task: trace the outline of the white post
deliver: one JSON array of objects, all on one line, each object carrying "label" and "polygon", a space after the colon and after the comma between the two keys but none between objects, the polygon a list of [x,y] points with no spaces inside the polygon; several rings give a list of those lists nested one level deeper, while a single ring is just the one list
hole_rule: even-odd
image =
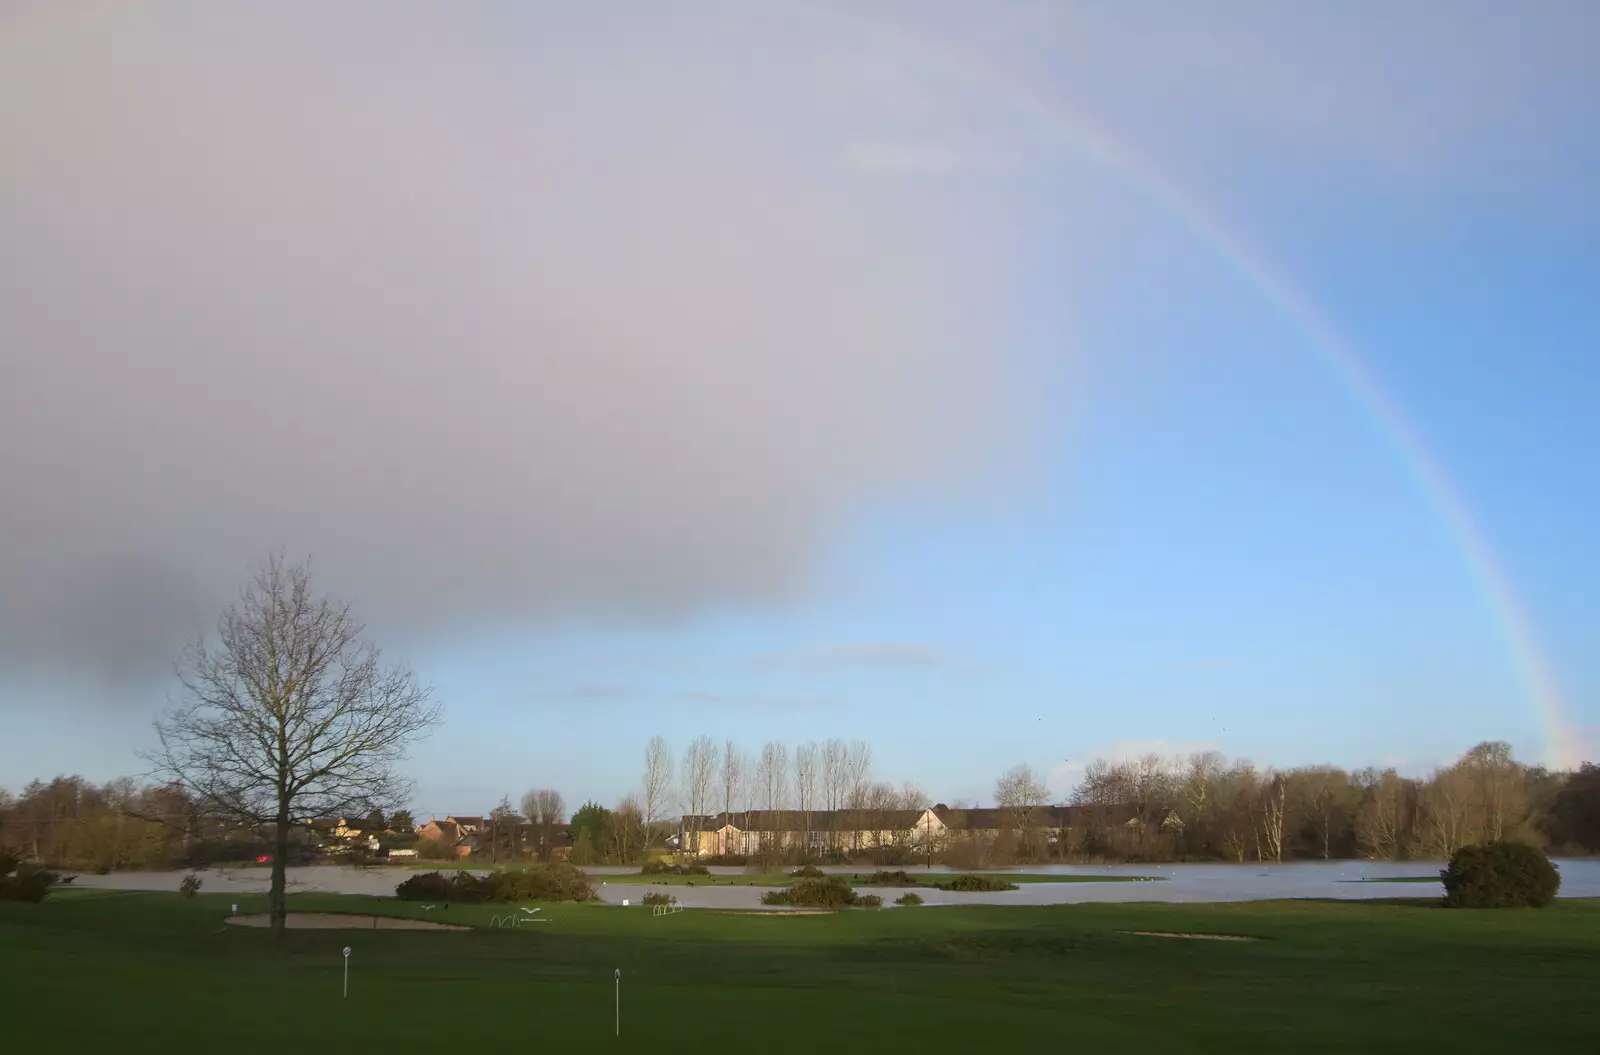
[{"label": "white post", "polygon": [[620,1038],[620,969],[616,969],[614,977],[615,979],[615,1033],[616,1037]]},{"label": "white post", "polygon": [[352,950],[349,946],[343,947],[344,969],[343,992],[344,999],[348,997],[348,976],[349,960]]}]

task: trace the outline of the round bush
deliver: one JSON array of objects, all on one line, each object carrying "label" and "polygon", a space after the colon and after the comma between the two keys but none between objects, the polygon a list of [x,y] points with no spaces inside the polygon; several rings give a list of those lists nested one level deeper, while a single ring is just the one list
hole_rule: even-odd
[{"label": "round bush", "polygon": [[642,900],[642,904],[646,906],[670,906],[677,903],[677,898],[672,895],[661,892],[650,892],[645,894]]},{"label": "round bush", "polygon": [[834,876],[821,879],[801,879],[786,890],[769,891],[761,896],[762,904],[820,907],[843,907],[854,903],[855,893],[847,882],[840,877]]},{"label": "round bush", "polygon": [[179,893],[183,898],[188,899],[195,897],[201,888],[202,881],[198,874],[190,873],[180,882]]},{"label": "round bush", "polygon": [[859,907],[874,908],[882,907],[882,897],[875,894],[857,894],[854,900],[854,904]]},{"label": "round bush", "polygon": [[796,878],[822,878],[826,875],[821,869],[814,865],[807,864],[797,868],[790,872],[790,876]]},{"label": "round bush", "polygon": [[899,887],[916,886],[918,882],[903,870],[880,870],[873,873],[869,879],[865,881],[865,885]]},{"label": "round bush", "polygon": [[923,904],[923,900],[921,896],[913,892],[907,892],[897,899],[895,903],[900,906],[909,907],[919,906]]},{"label": "round bush", "polygon": [[1445,904],[1450,907],[1473,908],[1542,907],[1554,899],[1560,885],[1560,874],[1543,852],[1525,844],[1503,841],[1463,847],[1456,851],[1441,877],[1446,891]]}]

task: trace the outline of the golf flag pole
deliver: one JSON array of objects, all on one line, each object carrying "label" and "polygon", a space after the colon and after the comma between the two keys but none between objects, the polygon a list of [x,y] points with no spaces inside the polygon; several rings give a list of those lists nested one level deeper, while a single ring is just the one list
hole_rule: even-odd
[{"label": "golf flag pole", "polygon": [[615,982],[615,1033],[616,1037],[620,1038],[620,968],[615,970],[614,978]]},{"label": "golf flag pole", "polygon": [[348,998],[348,978],[349,960],[352,950],[348,945],[342,949],[344,961],[343,994],[344,998]]}]

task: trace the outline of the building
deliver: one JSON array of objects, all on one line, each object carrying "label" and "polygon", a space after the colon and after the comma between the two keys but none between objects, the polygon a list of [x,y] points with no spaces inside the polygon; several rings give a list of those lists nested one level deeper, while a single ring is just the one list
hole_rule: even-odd
[{"label": "building", "polygon": [[988,844],[1007,836],[1036,841],[1040,849],[1071,837],[1072,832],[1102,825],[1135,825],[1141,823],[1130,807],[1035,806],[1022,809],[953,808],[941,803],[920,810],[852,809],[830,811],[758,810],[684,816],[676,839],[683,852],[699,856],[747,856],[771,852],[819,856],[830,851],[856,853],[892,848],[921,853],[941,852],[962,839]]},{"label": "building", "polygon": [[421,839],[439,841],[455,848],[458,857],[466,857],[470,855],[475,845],[475,840],[469,839],[456,819],[448,818],[442,820],[431,818],[428,823],[416,828],[416,833]]}]

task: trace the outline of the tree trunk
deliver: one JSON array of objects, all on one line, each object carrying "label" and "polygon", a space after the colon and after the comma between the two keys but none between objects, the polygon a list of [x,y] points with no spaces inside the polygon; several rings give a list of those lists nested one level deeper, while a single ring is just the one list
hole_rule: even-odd
[{"label": "tree trunk", "polygon": [[289,846],[288,834],[289,830],[288,802],[282,801],[279,807],[276,828],[273,858],[271,864],[271,874],[269,898],[270,923],[274,933],[283,934],[286,928],[287,907],[286,900],[286,862]]}]

